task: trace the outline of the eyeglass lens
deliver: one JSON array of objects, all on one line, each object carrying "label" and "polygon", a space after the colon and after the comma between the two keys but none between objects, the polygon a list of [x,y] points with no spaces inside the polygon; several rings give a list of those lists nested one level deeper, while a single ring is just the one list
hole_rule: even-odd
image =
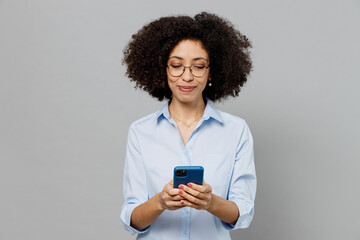
[{"label": "eyeglass lens", "polygon": [[[168,66],[170,74],[175,77],[181,76],[185,71],[185,68],[189,68],[189,67],[186,67],[182,64],[171,64]],[[196,77],[201,77],[206,73],[207,67],[203,64],[194,64],[196,65],[192,65],[190,68],[190,72]]]}]

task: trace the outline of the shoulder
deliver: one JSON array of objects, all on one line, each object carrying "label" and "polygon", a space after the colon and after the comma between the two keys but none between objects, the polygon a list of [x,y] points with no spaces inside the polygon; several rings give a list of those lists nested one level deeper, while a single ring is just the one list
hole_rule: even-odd
[{"label": "shoulder", "polygon": [[234,136],[238,139],[242,139],[244,137],[251,137],[251,131],[245,119],[239,116],[226,112],[216,109],[216,110],[221,117],[223,122],[223,132],[228,133]]},{"label": "shoulder", "polygon": [[155,129],[158,124],[158,123],[161,118],[165,118],[165,115],[167,115],[166,111],[167,113],[168,102],[161,107],[161,108],[156,111],[145,116],[132,122],[130,125],[130,126],[129,130],[138,131],[136,130],[149,131]]},{"label": "shoulder", "polygon": [[227,125],[230,127],[235,126],[243,128],[248,126],[246,122],[242,117],[226,112],[222,111],[218,109],[215,110],[219,113],[223,120],[225,126]]},{"label": "shoulder", "polygon": [[250,144],[253,144],[253,137],[250,129],[245,119],[239,116],[225,112],[218,110],[221,115],[223,119],[224,132],[229,133],[228,136],[230,136],[234,137],[234,141],[237,142],[237,146],[241,146],[245,142],[250,142]]},{"label": "shoulder", "polygon": [[148,129],[152,127],[154,127],[154,125],[156,122],[157,116],[157,112],[154,112],[134,121],[130,124],[129,130],[136,131],[144,129]]}]

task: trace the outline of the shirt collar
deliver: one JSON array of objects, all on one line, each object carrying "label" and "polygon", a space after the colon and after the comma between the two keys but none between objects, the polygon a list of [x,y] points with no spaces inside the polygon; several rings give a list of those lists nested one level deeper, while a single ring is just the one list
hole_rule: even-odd
[{"label": "shirt collar", "polygon": [[[206,101],[206,104],[204,113],[202,117],[205,120],[212,118],[216,120],[221,123],[223,123],[223,119],[222,119],[221,115],[217,109],[215,109],[209,101]],[[161,117],[165,117],[168,121],[169,120],[171,119],[168,107],[170,102],[170,100],[157,112],[156,116],[156,120],[157,118],[158,122]]]}]

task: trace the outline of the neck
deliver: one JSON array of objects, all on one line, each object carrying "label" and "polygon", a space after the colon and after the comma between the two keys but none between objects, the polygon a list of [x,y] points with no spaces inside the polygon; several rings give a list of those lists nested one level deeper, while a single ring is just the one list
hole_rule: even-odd
[{"label": "neck", "polygon": [[203,99],[200,101],[186,103],[178,101],[177,101],[173,98],[169,106],[170,111],[182,120],[186,121],[187,120],[192,120],[202,115],[205,109],[205,103]]}]

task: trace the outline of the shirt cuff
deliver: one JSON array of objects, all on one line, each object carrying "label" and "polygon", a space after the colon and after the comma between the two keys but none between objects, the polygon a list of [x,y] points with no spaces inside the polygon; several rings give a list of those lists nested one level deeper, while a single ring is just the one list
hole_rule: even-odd
[{"label": "shirt cuff", "polygon": [[150,228],[151,225],[142,230],[138,230],[134,228],[130,225],[131,217],[131,215],[133,211],[136,207],[140,205],[141,204],[129,203],[128,204],[124,204],[124,205],[121,212],[120,217],[122,224],[122,225],[127,231],[131,233],[131,235],[137,234],[141,234],[147,232]]},{"label": "shirt cuff", "polygon": [[234,230],[240,228],[248,228],[253,218],[254,212],[254,207],[252,206],[241,200],[237,199],[234,199],[230,201],[233,201],[237,205],[239,213],[239,217],[236,223],[234,224],[230,224],[223,221],[221,221],[222,224],[225,229],[231,231],[229,230]]}]

